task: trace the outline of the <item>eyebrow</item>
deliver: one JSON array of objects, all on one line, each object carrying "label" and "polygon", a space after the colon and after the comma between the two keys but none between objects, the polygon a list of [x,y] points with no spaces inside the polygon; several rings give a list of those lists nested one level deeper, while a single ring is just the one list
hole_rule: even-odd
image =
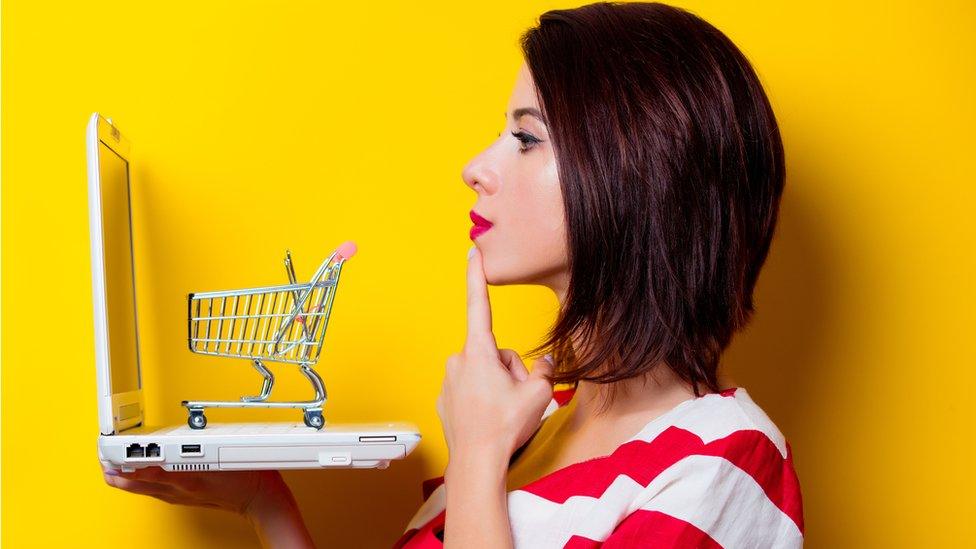
[{"label": "eyebrow", "polygon": [[516,120],[525,115],[529,115],[534,117],[547,126],[547,122],[540,110],[532,107],[522,107],[514,110],[512,114],[513,119]]}]

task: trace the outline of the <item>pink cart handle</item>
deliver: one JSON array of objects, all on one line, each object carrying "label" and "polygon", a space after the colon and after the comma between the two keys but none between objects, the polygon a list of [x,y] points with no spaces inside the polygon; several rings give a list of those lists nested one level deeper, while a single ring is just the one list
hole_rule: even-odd
[{"label": "pink cart handle", "polygon": [[358,248],[356,244],[352,241],[346,241],[337,248],[337,254],[340,260],[348,260],[356,254]]}]

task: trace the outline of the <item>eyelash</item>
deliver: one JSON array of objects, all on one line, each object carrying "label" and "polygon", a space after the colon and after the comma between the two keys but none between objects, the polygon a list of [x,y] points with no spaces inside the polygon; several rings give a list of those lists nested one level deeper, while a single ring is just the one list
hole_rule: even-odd
[{"label": "eyelash", "polygon": [[541,140],[523,131],[514,131],[510,133],[520,142],[519,152],[524,153],[531,149],[534,145],[542,142]]}]

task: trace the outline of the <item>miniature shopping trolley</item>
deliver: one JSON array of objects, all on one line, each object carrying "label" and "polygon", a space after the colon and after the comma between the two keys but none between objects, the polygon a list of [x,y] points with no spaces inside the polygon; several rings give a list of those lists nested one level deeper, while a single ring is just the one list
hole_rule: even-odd
[{"label": "miniature shopping trolley", "polygon": [[[182,401],[189,413],[188,424],[192,429],[203,429],[208,423],[203,411],[207,408],[239,407],[244,408],[300,408],[304,410],[304,424],[320,430],[324,425],[322,409],[327,397],[323,380],[313,369],[320,355],[331,309],[343,264],[356,253],[356,245],[352,242],[344,242],[323,262],[308,283],[297,283],[290,252],[286,252],[285,265],[290,284],[237,290],[191,293],[188,297],[188,341],[190,350],[195,353],[251,360],[253,366],[263,377],[261,392],[256,396],[244,396],[238,401]],[[306,401],[269,401],[275,377],[265,364],[270,362],[295,364],[314,389],[314,399]]]}]

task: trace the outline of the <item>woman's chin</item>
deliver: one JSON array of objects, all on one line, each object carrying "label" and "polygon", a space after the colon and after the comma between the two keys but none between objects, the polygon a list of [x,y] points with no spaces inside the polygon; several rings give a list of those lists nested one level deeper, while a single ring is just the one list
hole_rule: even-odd
[{"label": "woman's chin", "polygon": [[499,286],[510,284],[509,279],[506,278],[486,269],[485,276],[486,282],[488,285]]},{"label": "woman's chin", "polygon": [[488,255],[482,248],[483,260],[483,267],[487,284],[492,285],[503,285],[512,284],[512,277],[507,265],[502,264],[505,262],[499,260],[492,255]]},{"label": "woman's chin", "polygon": [[537,278],[532,273],[516,264],[513,258],[498,259],[486,254],[483,261],[485,276],[487,284],[497,286],[523,284],[532,284]]}]

